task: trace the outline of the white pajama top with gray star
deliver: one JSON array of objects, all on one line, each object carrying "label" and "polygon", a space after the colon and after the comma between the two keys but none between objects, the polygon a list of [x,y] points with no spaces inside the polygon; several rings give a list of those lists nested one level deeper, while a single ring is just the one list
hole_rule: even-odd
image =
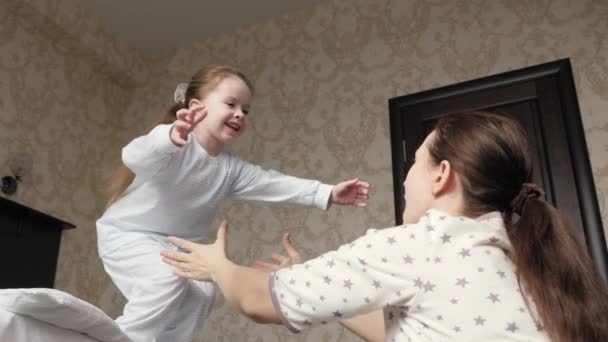
[{"label": "white pajama top with gray star", "polygon": [[496,212],[474,219],[450,216],[432,208],[415,224],[377,230],[372,228],[363,236],[351,243],[306,262],[272,273],[269,284],[273,302],[276,310],[285,325],[296,332],[307,326],[345,319],[380,309],[383,309],[387,341],[549,341],[537,317],[531,299],[525,300],[519,288],[513,263],[509,257],[511,248],[501,215]]}]

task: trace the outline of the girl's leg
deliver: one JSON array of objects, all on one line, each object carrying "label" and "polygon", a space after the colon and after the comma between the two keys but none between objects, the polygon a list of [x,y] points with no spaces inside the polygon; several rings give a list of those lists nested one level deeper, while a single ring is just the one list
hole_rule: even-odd
[{"label": "girl's leg", "polygon": [[128,301],[121,316],[116,319],[117,323],[134,342],[144,341],[171,342],[191,341],[196,331],[202,327],[202,320],[208,315],[215,297],[215,287],[209,283],[192,281],[180,278],[173,273],[172,267],[162,262],[160,252],[167,249],[175,249],[172,245],[151,238],[134,241],[102,257],[103,263],[106,270]]}]

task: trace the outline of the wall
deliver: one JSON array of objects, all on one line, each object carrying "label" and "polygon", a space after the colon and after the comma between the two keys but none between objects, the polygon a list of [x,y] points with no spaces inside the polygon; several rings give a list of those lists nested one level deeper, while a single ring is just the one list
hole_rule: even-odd
[{"label": "wall", "polygon": [[[94,222],[105,206],[100,190],[122,145],[149,126],[170,103],[175,85],[205,63],[229,63],[239,67],[257,84],[250,129],[232,149],[242,157],[263,166],[299,176],[333,183],[357,176],[373,184],[372,201],[367,209],[335,207],[326,213],[310,208],[228,201],[218,217],[230,219],[229,255],[244,264],[279,250],[281,232],[289,228],[293,240],[307,257],[313,257],[360,235],[369,227],[387,227],[394,221],[387,98],[567,57],[571,58],[603,221],[607,223],[608,165],[608,40],[608,4],[604,1],[459,1],[335,0],[323,2],[314,8],[278,18],[177,51],[167,60],[150,63],[104,34],[71,0],[54,2],[7,0],[0,7],[0,61],[0,144],[8,147],[0,152],[0,164],[12,152],[26,150],[34,155],[34,174],[22,184],[16,200],[77,224],[78,229],[64,233],[56,286],[96,304],[113,316],[119,315],[124,301],[104,272],[96,254]],[[196,341],[353,341],[357,339],[334,323],[294,335],[284,328],[257,325],[240,316],[221,299]]]},{"label": "wall", "polygon": [[[105,36],[92,19],[79,13],[77,4],[69,1],[54,2],[7,0],[0,4],[0,126],[2,132],[0,136],[0,169],[3,176],[10,174],[7,163],[11,156],[21,153],[31,154],[33,161],[32,171],[24,177],[16,194],[11,199],[75,224],[77,228],[63,233],[55,283],[57,287],[93,303],[99,303],[103,309],[116,315],[121,308],[121,298],[104,272],[97,254],[94,222],[103,211],[105,203],[102,191],[105,179],[123,143],[132,134],[123,126],[122,117],[142,76],[136,73],[148,66],[135,54],[129,55],[127,48]],[[86,34],[97,37],[97,41],[86,42]],[[69,21],[67,13],[73,15],[73,20]]]}]

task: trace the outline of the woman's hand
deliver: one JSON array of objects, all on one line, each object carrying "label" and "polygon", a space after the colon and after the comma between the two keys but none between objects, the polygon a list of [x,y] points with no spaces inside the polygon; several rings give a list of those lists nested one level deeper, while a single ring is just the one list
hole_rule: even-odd
[{"label": "woman's hand", "polygon": [[282,238],[282,242],[285,253],[286,252],[287,256],[277,253],[273,253],[271,257],[276,263],[271,263],[257,260],[252,263],[252,267],[262,271],[269,272],[273,272],[283,268],[291,266],[291,265],[301,263],[303,260],[301,254],[295,249],[291,243],[290,237],[289,233],[285,233]]},{"label": "woman's hand", "polygon": [[331,199],[331,203],[345,205],[352,205],[358,207],[366,207],[367,203],[358,201],[361,200],[367,200],[369,197],[369,189],[370,185],[366,182],[361,181],[358,179],[354,179],[346,181],[337,184],[332,190]]},{"label": "woman's hand", "polygon": [[232,262],[227,259],[225,252],[226,238],[227,222],[223,221],[217,232],[217,239],[213,244],[205,245],[196,243],[175,237],[169,237],[169,241],[176,246],[188,251],[186,253],[171,251],[165,251],[161,252],[162,260],[166,263],[175,267],[175,273],[182,277],[199,280],[209,280],[216,281],[215,276],[216,272]]},{"label": "woman's hand", "polygon": [[176,121],[174,122],[170,132],[170,140],[176,145],[181,147],[186,144],[189,134],[193,131],[194,127],[206,117],[207,113],[203,104],[198,103],[193,105],[189,108],[185,108],[181,109],[176,112]]}]

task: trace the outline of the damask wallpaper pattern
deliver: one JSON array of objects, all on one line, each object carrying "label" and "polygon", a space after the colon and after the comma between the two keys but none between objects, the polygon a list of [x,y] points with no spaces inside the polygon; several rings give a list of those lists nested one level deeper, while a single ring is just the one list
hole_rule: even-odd
[{"label": "damask wallpaper pattern", "polygon": [[[388,98],[567,57],[571,58],[603,221],[608,223],[608,115],[608,3],[600,0],[464,1],[328,0],[315,7],[207,40],[162,59],[139,55],[107,35],[83,12],[76,1],[31,1],[9,0],[0,6],[3,24],[0,28],[0,142],[7,149],[0,151],[0,165],[12,153],[26,150],[34,155],[34,174],[22,184],[16,200],[75,223],[79,227],[63,236],[56,286],[97,305],[114,317],[120,313],[124,300],[104,272],[96,254],[94,222],[103,210],[104,201],[101,191],[123,144],[149,127],[171,102],[174,86],[208,63],[230,63],[242,69],[257,85],[249,131],[232,147],[236,154],[253,162],[291,174],[332,183],[355,176],[367,180],[374,186],[368,209],[333,207],[326,213],[309,208],[228,201],[218,218],[229,218],[229,255],[245,264],[279,250],[281,232],[289,228],[293,240],[307,257],[314,257],[362,234],[368,227],[387,227],[394,223],[388,113]],[[359,340],[334,323],[294,335],[284,328],[258,325],[240,316],[221,299],[196,341],[354,341]],[[69,44],[81,46],[77,55],[62,46]]]}]

